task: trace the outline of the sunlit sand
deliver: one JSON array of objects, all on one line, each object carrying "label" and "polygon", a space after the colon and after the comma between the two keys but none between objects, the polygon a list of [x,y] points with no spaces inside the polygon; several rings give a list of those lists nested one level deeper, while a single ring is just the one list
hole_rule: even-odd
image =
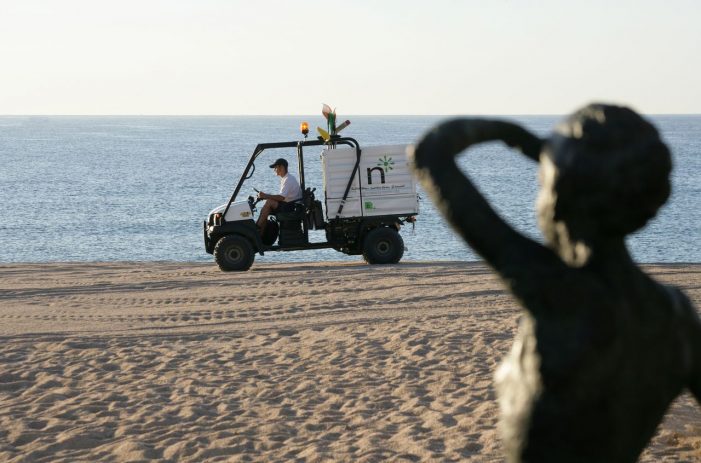
[{"label": "sunlit sand", "polygon": [[[292,461],[456,461],[495,462],[503,460],[496,428],[498,413],[491,379],[499,361],[509,348],[521,310],[488,269],[477,263],[406,263],[390,266],[369,266],[351,263],[257,264],[247,273],[221,273],[214,264],[149,263],[88,263],[0,265],[0,461]],[[641,462],[701,461],[701,407],[687,394],[678,398]],[[701,304],[701,264],[662,264],[644,267],[657,279],[681,287],[699,308]]]}]

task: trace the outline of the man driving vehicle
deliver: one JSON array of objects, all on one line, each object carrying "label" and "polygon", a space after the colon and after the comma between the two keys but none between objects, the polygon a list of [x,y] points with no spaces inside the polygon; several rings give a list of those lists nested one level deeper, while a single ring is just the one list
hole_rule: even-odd
[{"label": "man driving vehicle", "polygon": [[276,175],[280,177],[280,189],[279,194],[275,195],[263,192],[258,192],[258,199],[266,201],[257,220],[257,225],[261,234],[263,233],[267,224],[268,215],[273,212],[286,212],[291,211],[295,208],[293,203],[302,199],[302,192],[298,181],[293,175],[288,173],[288,163],[284,158],[280,158],[268,167],[274,169]]}]

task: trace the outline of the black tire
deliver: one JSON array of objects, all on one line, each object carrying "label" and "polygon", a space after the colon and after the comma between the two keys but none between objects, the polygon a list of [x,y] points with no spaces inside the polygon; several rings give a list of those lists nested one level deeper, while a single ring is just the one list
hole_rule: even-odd
[{"label": "black tire", "polygon": [[214,257],[217,264],[222,271],[246,271],[251,267],[255,256],[251,245],[248,239],[238,235],[229,235],[221,238],[214,247]]},{"label": "black tire", "polygon": [[398,263],[402,257],[404,252],[404,242],[397,230],[385,227],[380,227],[372,230],[367,234],[363,242],[363,256],[365,261],[370,264],[391,264]]}]

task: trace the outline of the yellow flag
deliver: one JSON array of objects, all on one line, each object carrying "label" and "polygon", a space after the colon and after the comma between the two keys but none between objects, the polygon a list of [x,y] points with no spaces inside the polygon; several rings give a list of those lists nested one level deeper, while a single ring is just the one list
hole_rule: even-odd
[{"label": "yellow flag", "polygon": [[320,127],[317,127],[317,131],[324,141],[328,141],[330,140],[330,136],[328,132]]}]

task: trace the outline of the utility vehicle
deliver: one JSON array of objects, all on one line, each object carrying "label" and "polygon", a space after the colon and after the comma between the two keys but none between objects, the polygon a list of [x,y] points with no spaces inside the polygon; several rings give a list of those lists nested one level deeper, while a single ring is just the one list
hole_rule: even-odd
[{"label": "utility vehicle", "polygon": [[[404,252],[404,243],[399,231],[406,222],[413,223],[419,207],[415,181],[409,170],[405,145],[361,147],[355,139],[336,135],[327,140],[321,139],[260,144],[256,146],[228,202],[210,212],[203,224],[205,250],[212,255],[222,271],[244,271],[250,268],[257,252],[262,256],[266,252],[331,248],[349,255],[361,255],[370,264],[398,263]],[[244,183],[251,180],[256,170],[256,161],[265,151],[296,148],[299,183],[304,196],[291,212],[271,214],[263,236],[259,232],[254,219],[257,201],[250,195],[247,200],[238,200]],[[323,202],[315,197],[316,188],[308,187],[304,165],[306,148],[321,147],[322,179],[312,179],[323,184]],[[315,242],[310,240],[310,233],[313,229],[325,231],[325,241]],[[248,187],[255,189],[252,181]]]}]

